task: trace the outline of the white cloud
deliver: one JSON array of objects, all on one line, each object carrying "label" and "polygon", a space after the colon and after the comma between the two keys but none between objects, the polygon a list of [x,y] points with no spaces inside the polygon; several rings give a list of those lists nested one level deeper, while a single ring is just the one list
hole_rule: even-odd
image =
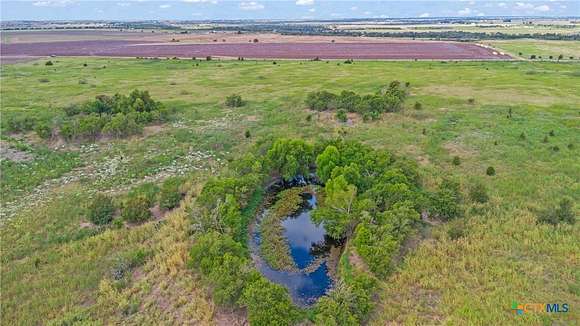
[{"label": "white cloud", "polygon": [[366,11],[364,12],[363,13],[363,14],[368,15],[372,14],[372,12],[370,11]]},{"label": "white cloud", "polygon": [[354,11],[358,10],[358,7],[356,6],[354,6],[350,8],[353,12]]},{"label": "white cloud", "polygon": [[463,9],[458,11],[458,14],[463,16],[470,15],[472,12],[473,11],[469,8],[465,8]]},{"label": "white cloud", "polygon": [[183,2],[192,3],[207,3],[216,4],[217,2],[217,0],[182,0]]},{"label": "white cloud", "polygon": [[34,6],[49,7],[65,7],[73,3],[75,1],[71,0],[40,0],[42,1],[37,1],[33,3]]},{"label": "white cloud", "polygon": [[317,10],[314,8],[312,8],[307,11],[311,12],[315,12]]},{"label": "white cloud", "polygon": [[485,16],[485,13],[481,12],[477,14],[478,17],[482,17]]},{"label": "white cloud", "polygon": [[378,17],[381,18],[389,18],[389,16],[384,14],[382,14]]},{"label": "white cloud", "polygon": [[504,8],[508,5],[504,2],[501,2],[496,6],[503,8]]},{"label": "white cloud", "polygon": [[426,12],[427,13],[421,13],[423,14],[419,15],[419,17],[424,18],[430,17],[430,13]]},{"label": "white cloud", "polygon": [[264,9],[264,5],[261,4],[254,1],[251,1],[247,2],[241,2],[239,6],[240,9],[245,10],[260,10]]},{"label": "white cloud", "polygon": [[475,5],[475,1],[471,1],[470,0],[469,5]]},{"label": "white cloud", "polygon": [[160,5],[159,8],[162,9],[166,9],[171,7],[171,5],[167,4],[163,4],[165,5]]},{"label": "white cloud", "polygon": [[565,5],[560,5],[561,10],[562,9],[566,9],[568,7]]},{"label": "white cloud", "polygon": [[528,12],[536,11],[541,12],[546,12],[551,10],[549,6],[547,5],[543,5],[535,6],[535,5],[531,3],[517,2],[516,3],[515,10],[520,10]]},{"label": "white cloud", "polygon": [[117,6],[124,7],[129,7],[131,4],[127,2],[119,2],[118,1]]},{"label": "white cloud", "polygon": [[314,0],[296,0],[296,5],[312,5],[314,4]]}]

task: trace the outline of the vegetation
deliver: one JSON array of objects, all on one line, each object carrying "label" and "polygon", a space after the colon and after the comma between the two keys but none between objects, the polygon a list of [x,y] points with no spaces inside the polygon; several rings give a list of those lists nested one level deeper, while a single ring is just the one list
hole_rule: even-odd
[{"label": "vegetation", "polygon": [[[578,307],[576,267],[569,254],[578,251],[578,223],[545,224],[537,221],[544,208],[556,209],[564,196],[578,203],[577,121],[569,118],[578,103],[577,62],[535,62],[387,62],[359,61],[351,65],[309,61],[287,61],[274,67],[270,61],[200,61],[192,75],[190,60],[61,58],[48,70],[43,61],[2,66],[2,149],[11,149],[2,159],[2,240],[1,257],[2,324],[181,324],[184,320],[208,325],[223,317],[243,324],[246,310],[218,309],[214,287],[200,272],[187,269],[188,252],[207,230],[199,227],[217,213],[218,199],[231,228],[218,225],[245,247],[247,232],[234,233],[252,219],[263,197],[257,189],[262,189],[268,150],[278,137],[299,138],[313,142],[311,169],[328,144],[318,145],[318,139],[342,138],[366,144],[379,153],[389,153],[402,171],[408,171],[400,157],[417,159],[416,175],[406,172],[409,184],[421,180],[428,222],[436,218],[431,195],[439,192],[443,177],[456,178],[464,186],[466,199],[458,204],[462,217],[430,227],[423,242],[410,233],[417,246],[404,247],[410,251],[387,278],[374,278],[375,287],[357,300],[335,300],[327,306],[307,315],[320,324],[341,323],[347,311],[372,325],[449,323],[454,324],[575,323],[579,311],[572,309],[566,314],[512,314],[511,301],[551,302],[554,298]],[[56,149],[27,131],[8,131],[9,119],[45,121],[51,126],[66,113],[58,109],[102,95],[137,89],[149,89],[151,96],[176,110],[173,123],[164,125],[159,132],[86,144],[65,144]],[[162,218],[121,228],[85,227],[90,199],[98,192],[111,193],[120,210],[127,194],[144,182],[162,183],[165,178],[182,174],[193,187],[181,206]],[[332,115],[303,110],[304,94],[317,89],[339,94],[344,88],[360,94],[373,94],[387,81],[395,79],[410,81],[413,87],[407,101],[423,103],[424,110],[388,114],[369,124],[354,122],[339,133]],[[341,257],[338,276],[352,288],[352,280],[368,267],[346,254]],[[245,106],[235,110],[219,110],[226,96],[233,93],[252,94]],[[468,186],[480,178],[491,200],[484,204],[472,203]],[[344,179],[357,187],[357,202],[367,185],[356,180],[356,173]],[[483,178],[487,166],[493,166],[500,177]],[[459,221],[465,226],[451,238],[447,231]],[[556,133],[547,145],[540,141],[552,129]],[[8,159],[15,153],[31,155],[27,160]],[[461,157],[461,166],[449,168],[454,155]],[[113,280],[113,270],[124,270],[122,280]],[[253,133],[249,140],[243,139],[246,128]],[[513,110],[513,118],[505,119],[508,108]],[[465,105],[470,97],[478,99],[473,105]],[[551,282],[545,282],[545,271],[550,271]],[[38,83],[39,78],[48,78],[51,83]],[[239,225],[228,221],[239,215]],[[350,240],[350,253],[358,252]],[[179,81],[168,89],[168,80]],[[243,268],[236,267],[236,280]],[[390,210],[389,201],[384,201],[385,210]],[[559,55],[557,51],[537,55]],[[571,209],[577,217],[578,205]],[[341,147],[333,144],[343,157]],[[82,77],[88,84],[77,83]]]},{"label": "vegetation", "polygon": [[544,211],[539,214],[538,219],[539,222],[544,223],[555,225],[562,223],[574,224],[576,221],[576,216],[574,210],[574,205],[573,201],[569,198],[562,198],[557,207],[551,208]]},{"label": "vegetation", "polygon": [[112,221],[115,210],[115,206],[111,198],[104,194],[98,193],[93,199],[88,208],[89,213],[88,214],[89,220],[93,223],[99,225],[107,224]]},{"label": "vegetation", "polygon": [[235,94],[233,94],[227,97],[225,102],[226,106],[235,108],[240,107],[244,105],[241,95]]}]

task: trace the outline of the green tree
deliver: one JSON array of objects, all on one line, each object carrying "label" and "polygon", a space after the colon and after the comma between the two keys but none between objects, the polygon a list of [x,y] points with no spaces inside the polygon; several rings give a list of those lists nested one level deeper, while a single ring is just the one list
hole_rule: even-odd
[{"label": "green tree", "polygon": [[247,308],[248,314],[248,319],[251,325],[261,326],[280,325],[292,325],[296,323],[300,317],[300,313],[292,303],[286,289],[278,284],[274,284],[262,277],[249,284],[248,284],[244,290],[242,297],[239,301]]},{"label": "green tree", "polygon": [[324,223],[325,229],[330,236],[336,239],[339,239],[346,235],[350,235],[356,226],[357,220],[354,216],[356,198],[357,190],[356,186],[348,184],[344,176],[341,175],[336,178],[328,180],[325,186],[324,199],[322,205],[313,211],[313,220],[317,223]]},{"label": "green tree", "polygon": [[324,184],[331,176],[332,171],[340,164],[340,154],[337,148],[332,145],[328,145],[325,149],[321,154],[317,156],[316,161],[317,171],[317,175]]},{"label": "green tree", "polygon": [[267,158],[270,166],[286,180],[290,180],[298,175],[308,175],[309,169],[313,162],[313,146],[310,144],[298,139],[280,139],[275,142],[267,153]]},{"label": "green tree", "polygon": [[164,209],[171,209],[179,205],[183,195],[180,189],[182,183],[180,178],[169,178],[165,180],[160,188],[159,195],[158,193],[160,207]]}]

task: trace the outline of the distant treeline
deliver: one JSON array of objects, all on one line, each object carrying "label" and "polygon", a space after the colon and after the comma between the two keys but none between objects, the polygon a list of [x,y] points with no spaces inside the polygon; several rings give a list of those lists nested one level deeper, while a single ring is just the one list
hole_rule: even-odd
[{"label": "distant treeline", "polygon": [[532,33],[518,34],[474,32],[456,31],[435,31],[413,32],[409,31],[399,32],[353,31],[332,29],[326,26],[320,25],[271,24],[254,24],[256,25],[236,26],[224,26],[216,28],[216,30],[247,32],[272,32],[279,33],[283,35],[314,35],[337,36],[349,36],[358,37],[362,36],[373,37],[413,38],[423,38],[443,40],[471,40],[524,39],[528,38],[548,40],[580,40],[580,33],[567,35],[552,33]]}]

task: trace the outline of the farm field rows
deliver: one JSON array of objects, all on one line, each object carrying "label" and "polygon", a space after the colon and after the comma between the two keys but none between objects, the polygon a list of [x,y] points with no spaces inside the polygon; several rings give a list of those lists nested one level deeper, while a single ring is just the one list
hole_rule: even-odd
[{"label": "farm field rows", "polygon": [[[205,284],[186,266],[188,251],[195,239],[190,236],[195,215],[190,205],[209,176],[218,175],[240,155],[279,137],[299,137],[310,140],[339,136],[417,160],[423,186],[431,189],[444,177],[457,177],[465,193],[473,182],[482,182],[489,190],[490,201],[484,204],[463,201],[464,218],[432,227],[386,279],[381,281],[375,310],[368,324],[406,323],[491,324],[533,324],[572,323],[580,318],[577,308],[566,314],[513,314],[512,302],[568,302],[572,308],[580,305],[579,225],[538,225],[536,212],[553,205],[565,195],[580,202],[578,147],[580,143],[580,64],[573,62],[404,62],[356,61],[350,65],[335,61],[244,61],[156,60],[60,57],[19,64],[1,66],[2,129],[8,119],[18,116],[62,119],[64,107],[103,95],[124,94],[133,89],[148,90],[153,97],[177,112],[170,121],[145,128],[143,134],[124,139],[100,139],[95,144],[63,143],[42,140],[33,133],[2,133],[2,146],[26,154],[17,162],[2,161],[2,207],[10,213],[2,217],[0,235],[7,245],[1,248],[3,324],[18,325],[76,322],[112,324],[236,324],[245,321],[244,312],[220,307],[213,301]],[[148,181],[157,183],[173,175],[186,176],[191,190],[179,208],[147,223],[125,227],[95,227],[87,223],[86,205],[99,190],[117,197]],[[363,94],[375,93],[395,79],[409,83],[410,95],[402,112],[382,114],[378,120],[367,122],[352,114],[348,123],[339,123],[331,112],[313,112],[304,107],[305,93],[315,90],[350,90]],[[134,256],[143,252],[141,265],[132,271],[127,283],[118,288],[110,281],[122,258]],[[225,97],[241,93],[246,105],[238,108],[224,107]],[[457,239],[449,234],[461,223],[463,233]],[[491,165],[497,173],[493,177],[485,174]],[[32,176],[27,184],[20,182],[22,175]],[[451,164],[459,156],[460,165]]]},{"label": "farm field rows", "polygon": [[285,59],[312,59],[316,58],[327,59],[458,59],[481,60],[509,59],[510,57],[488,48],[469,43],[405,41],[378,43],[225,43],[212,44],[146,43],[135,41],[126,41],[111,40],[107,41],[88,41],[52,42],[4,44],[2,55],[6,57],[39,56],[93,56],[126,57],[178,57],[182,58],[191,57],[204,58],[210,56],[229,57]]}]

